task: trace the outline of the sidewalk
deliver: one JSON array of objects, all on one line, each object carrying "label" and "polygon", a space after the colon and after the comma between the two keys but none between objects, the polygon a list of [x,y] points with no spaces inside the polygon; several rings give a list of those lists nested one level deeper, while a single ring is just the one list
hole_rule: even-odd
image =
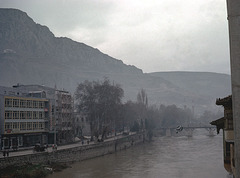
[{"label": "sidewalk", "polygon": [[[35,152],[33,151],[33,147],[28,147],[26,148],[20,148],[19,150],[15,151],[10,151],[9,153],[9,157],[19,156],[31,154],[35,154],[44,153],[42,152]],[[76,142],[71,144],[63,145],[59,145],[57,148],[57,150],[61,150],[66,149],[77,147],[89,145],[98,144],[100,143],[98,142],[91,141],[88,145],[87,142],[83,142],[85,143],[83,144],[80,142]],[[129,136],[127,135],[121,135],[123,134],[115,136],[114,136],[110,138],[104,140],[104,142],[106,142],[118,139]],[[43,152],[53,152],[53,150],[51,146],[50,146]],[[0,159],[2,159],[4,158],[3,153],[1,150],[0,155]],[[134,132],[130,133],[128,134],[131,135],[135,134],[135,132]],[[7,158],[6,155],[5,158]]]}]

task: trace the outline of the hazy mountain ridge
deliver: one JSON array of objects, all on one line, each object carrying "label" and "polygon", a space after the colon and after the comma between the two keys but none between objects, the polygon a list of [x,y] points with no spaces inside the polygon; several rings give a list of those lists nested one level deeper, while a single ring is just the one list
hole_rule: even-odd
[{"label": "hazy mountain ridge", "polygon": [[180,106],[190,106],[194,105],[202,110],[207,109],[215,109],[215,98],[221,97],[230,94],[230,76],[225,74],[186,72],[165,72],[144,74],[142,70],[130,65],[126,65],[120,60],[115,59],[101,52],[97,49],[93,48],[82,43],[76,42],[68,38],[64,37],[57,38],[47,27],[37,24],[24,12],[14,9],[0,9],[0,77],[0,85],[7,86],[11,86],[17,83],[28,84],[42,84],[52,87],[56,86],[61,89],[63,88],[74,93],[77,84],[86,80],[102,80],[106,77],[115,82],[121,84],[125,92],[125,100],[135,100],[138,92],[142,88],[146,90],[150,102],[154,104],[176,104]]},{"label": "hazy mountain ridge", "polygon": [[178,71],[174,72],[162,72],[148,73],[152,76],[156,76],[161,77],[173,83],[183,89],[190,91],[199,95],[208,96],[217,98],[222,96],[220,95],[228,95],[231,90],[231,80],[230,75],[226,74],[215,73],[209,72],[189,72]]},{"label": "hazy mountain ridge", "polygon": [[98,49],[95,49],[82,43],[76,42],[68,38],[64,37],[57,38],[53,34],[47,27],[37,24],[23,12],[19,10],[11,9],[0,9],[0,29],[1,39],[0,46],[1,56],[3,57],[10,53],[6,53],[7,48],[11,50],[19,57],[17,58],[22,57],[24,61],[54,61],[54,63],[77,64],[81,63],[81,69],[90,69],[108,72],[132,72],[141,73],[143,71],[133,66],[129,66],[120,61],[100,52]]}]

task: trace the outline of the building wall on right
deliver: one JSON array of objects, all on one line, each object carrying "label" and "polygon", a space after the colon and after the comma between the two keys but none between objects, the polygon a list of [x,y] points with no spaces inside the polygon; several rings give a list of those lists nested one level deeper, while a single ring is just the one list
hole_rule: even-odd
[{"label": "building wall on right", "polygon": [[236,168],[233,174],[236,178],[240,178],[240,12],[240,1],[238,0],[227,0],[227,9],[229,29],[229,35],[230,51],[231,73],[232,90],[233,112],[234,134],[234,148],[235,152],[234,153],[235,155],[234,164]]}]

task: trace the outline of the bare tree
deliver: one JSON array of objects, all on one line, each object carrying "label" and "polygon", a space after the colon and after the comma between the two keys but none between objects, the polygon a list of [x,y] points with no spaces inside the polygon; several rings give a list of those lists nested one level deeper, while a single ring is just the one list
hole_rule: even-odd
[{"label": "bare tree", "polygon": [[146,116],[148,105],[148,98],[145,90],[143,89],[142,88],[140,92],[139,92],[137,96],[138,112],[139,121],[140,123],[140,127],[142,130],[145,129]]},{"label": "bare tree", "polygon": [[79,84],[76,90],[75,95],[78,107],[79,112],[83,113],[90,121],[91,136],[95,136],[98,137],[102,133],[102,140],[110,129],[115,129],[115,122],[119,117],[119,112],[121,105],[121,100],[124,94],[123,89],[117,84],[111,84],[107,78],[102,82],[92,82],[86,81],[83,83]]},{"label": "bare tree", "polygon": [[145,90],[144,89],[140,89],[142,90],[138,93],[137,97],[137,101],[139,104],[143,104],[146,108],[148,105],[148,98]]}]

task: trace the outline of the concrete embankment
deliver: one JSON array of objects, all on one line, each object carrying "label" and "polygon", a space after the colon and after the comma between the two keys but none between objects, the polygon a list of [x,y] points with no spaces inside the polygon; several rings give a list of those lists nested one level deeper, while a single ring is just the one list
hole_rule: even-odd
[{"label": "concrete embankment", "polygon": [[97,157],[116,152],[117,151],[124,149],[126,149],[134,145],[141,143],[145,141],[145,138],[144,133],[139,133],[131,135],[130,135],[119,138],[115,140],[111,139],[106,141],[94,144],[92,144],[80,146],[58,150],[54,152],[42,152],[23,155],[19,156],[15,156],[4,158],[0,158],[0,169],[2,169],[9,166],[31,164],[48,164],[53,162],[66,163],[70,163],[80,161]]}]

